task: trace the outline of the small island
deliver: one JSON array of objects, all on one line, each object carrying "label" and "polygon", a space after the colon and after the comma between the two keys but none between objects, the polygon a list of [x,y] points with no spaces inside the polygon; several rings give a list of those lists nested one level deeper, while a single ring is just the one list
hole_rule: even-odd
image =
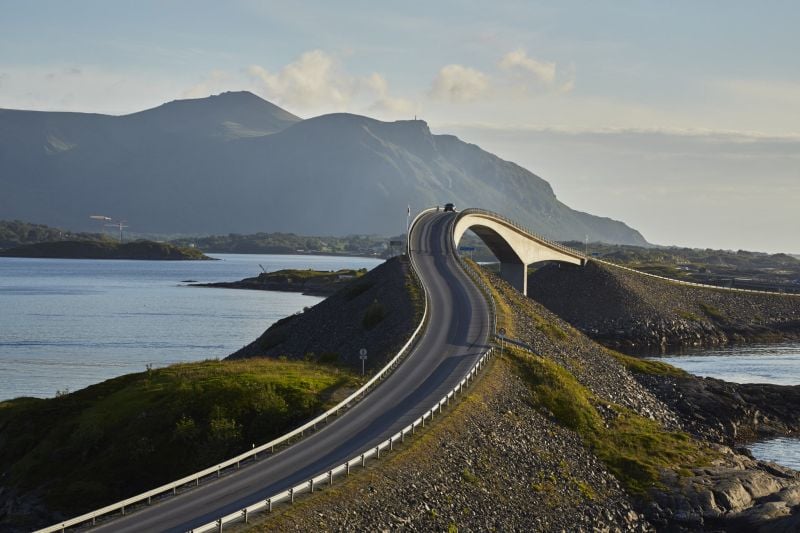
[{"label": "small island", "polygon": [[79,241],[67,241],[45,242],[24,245],[5,250],[0,250],[0,257],[50,258],[71,259],[114,259],[137,260],[214,260],[197,249],[144,240],[122,243],[110,241],[99,241],[81,240]]},{"label": "small island", "polygon": [[202,284],[193,284],[189,286],[277,291],[300,292],[307,295],[322,296],[328,296],[332,294],[348,282],[364,275],[368,271],[362,268],[357,270],[349,269],[343,269],[336,271],[328,271],[287,269],[271,272],[264,272],[256,277],[246,278],[239,281],[229,282],[221,282]]}]

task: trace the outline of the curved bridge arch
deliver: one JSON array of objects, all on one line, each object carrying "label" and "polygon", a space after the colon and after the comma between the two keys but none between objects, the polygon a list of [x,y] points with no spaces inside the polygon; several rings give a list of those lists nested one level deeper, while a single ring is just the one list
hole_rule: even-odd
[{"label": "curved bridge arch", "polygon": [[527,295],[527,268],[530,264],[543,261],[556,261],[583,266],[586,262],[586,257],[577,251],[548,240],[526,229],[501,215],[480,209],[467,209],[458,213],[453,228],[453,243],[457,246],[466,231],[471,230],[488,246],[501,263],[500,276],[523,293]]}]

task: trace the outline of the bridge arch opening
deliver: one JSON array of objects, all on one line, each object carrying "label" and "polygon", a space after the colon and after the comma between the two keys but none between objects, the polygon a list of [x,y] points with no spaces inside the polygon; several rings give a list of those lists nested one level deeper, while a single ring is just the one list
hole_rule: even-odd
[{"label": "bridge arch opening", "polygon": [[500,262],[500,276],[523,294],[527,294],[527,273],[528,265],[547,261],[553,261],[570,264],[583,265],[586,260],[583,256],[527,232],[496,215],[485,212],[476,213],[462,212],[458,216],[453,227],[453,236],[456,247],[466,232],[471,230],[491,251]]}]

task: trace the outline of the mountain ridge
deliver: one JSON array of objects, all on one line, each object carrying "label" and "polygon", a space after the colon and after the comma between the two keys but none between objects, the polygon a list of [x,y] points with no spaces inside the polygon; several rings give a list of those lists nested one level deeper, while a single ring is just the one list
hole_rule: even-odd
[{"label": "mountain ridge", "polygon": [[422,119],[387,122],[348,113],[327,114],[304,120],[251,93],[239,91],[198,99],[172,101],[151,109],[120,116],[0,110],[0,189],[6,193],[0,201],[0,217],[30,220],[79,229],[88,227],[88,215],[99,213],[128,220],[139,231],[197,233],[284,231],[325,235],[363,233],[397,234],[405,229],[405,206],[420,207],[452,202],[462,207],[479,206],[506,214],[546,236],[560,240],[588,238],[606,242],[647,245],[642,235],[622,222],[573,210],[557,199],[550,184],[538,176],[454,136],[433,134]]}]

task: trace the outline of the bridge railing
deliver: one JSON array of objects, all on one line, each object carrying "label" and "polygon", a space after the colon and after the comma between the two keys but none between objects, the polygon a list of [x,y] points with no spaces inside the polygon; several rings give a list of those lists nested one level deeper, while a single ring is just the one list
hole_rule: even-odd
[{"label": "bridge railing", "polygon": [[562,252],[579,258],[585,261],[587,258],[585,254],[575,249],[566,246],[550,239],[546,238],[513,220],[503,215],[490,211],[478,208],[468,208],[458,212],[461,215],[478,214],[495,218],[512,227],[530,236],[552,248]]},{"label": "bridge railing", "polygon": [[[134,506],[142,504],[151,504],[153,500],[170,495],[176,495],[178,491],[188,487],[199,486],[202,480],[219,477],[229,469],[239,469],[242,463],[258,459],[259,454],[274,453],[276,447],[289,443],[292,438],[301,438],[328,422],[328,419],[339,415],[365,396],[394,370],[411,350],[428,320],[428,300],[427,293],[419,278],[413,256],[409,254],[410,271],[413,278],[425,294],[423,314],[414,332],[391,360],[361,387],[336,405],[286,434],[222,462],[153,489],[39,530],[34,533],[50,533],[63,531],[67,528],[87,523],[95,524],[98,518],[117,512],[123,515]],[[424,213],[432,210],[425,210],[414,219],[415,224]]]},{"label": "bridge railing", "polygon": [[497,335],[497,306],[491,289],[485,282],[480,274],[474,269],[472,265],[465,260],[460,254],[456,253],[456,256],[462,268],[483,293],[490,306],[490,324],[491,334],[493,337]]},{"label": "bridge railing", "polygon": [[671,278],[637,270],[633,268],[617,264],[610,261],[595,258],[591,258],[592,261],[605,265],[635,273],[640,275],[649,277],[672,283],[678,284],[686,286],[726,291],[756,294],[776,295],[785,296],[800,297],[800,294],[751,289],[743,289],[731,287],[724,287],[716,285],[693,282]]}]

